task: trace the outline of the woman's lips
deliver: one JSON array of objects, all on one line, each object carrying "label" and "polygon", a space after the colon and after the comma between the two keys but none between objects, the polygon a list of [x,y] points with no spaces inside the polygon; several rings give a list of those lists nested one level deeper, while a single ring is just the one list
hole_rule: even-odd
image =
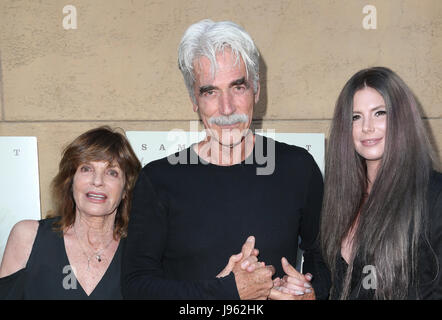
[{"label": "woman's lips", "polygon": [[373,146],[379,143],[382,139],[383,138],[377,138],[375,139],[369,139],[361,140],[361,144],[365,146]]},{"label": "woman's lips", "polygon": [[108,198],[107,197],[106,195],[102,193],[93,192],[90,192],[86,193],[87,198],[92,200],[93,201],[103,202],[104,201]]}]

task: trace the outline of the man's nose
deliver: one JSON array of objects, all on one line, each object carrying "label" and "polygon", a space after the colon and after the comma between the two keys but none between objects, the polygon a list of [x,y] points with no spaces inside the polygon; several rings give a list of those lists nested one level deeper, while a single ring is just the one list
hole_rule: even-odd
[{"label": "man's nose", "polygon": [[233,114],[236,110],[236,109],[233,103],[233,100],[230,93],[225,93],[225,92],[221,95],[220,99],[220,103],[219,110],[220,114],[224,115],[228,115]]}]

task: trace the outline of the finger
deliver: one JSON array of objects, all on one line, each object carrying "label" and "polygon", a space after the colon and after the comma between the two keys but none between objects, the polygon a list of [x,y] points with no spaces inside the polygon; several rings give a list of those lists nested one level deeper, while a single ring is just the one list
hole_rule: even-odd
[{"label": "finger", "polygon": [[252,253],[252,255],[256,256],[256,258],[259,254],[259,249],[255,248]]},{"label": "finger", "polygon": [[262,268],[264,267],[262,262],[256,262],[249,264],[243,270],[246,270],[250,273],[256,270],[257,269]]},{"label": "finger", "polygon": [[229,259],[229,264],[235,264],[235,263],[240,261],[241,260],[243,255],[242,254],[241,252],[235,255],[232,255]]},{"label": "finger", "polygon": [[265,267],[265,266],[264,262],[256,262],[252,264],[247,267],[246,269],[248,272],[252,272],[257,269]]},{"label": "finger", "polygon": [[281,260],[283,271],[288,275],[296,278],[302,281],[305,280],[304,276],[300,273],[289,263],[285,257],[284,256]]},{"label": "finger", "polygon": [[255,237],[253,236],[249,236],[243,246],[242,249],[243,258],[246,258],[250,256],[253,251],[255,244]]},{"label": "finger", "polygon": [[249,272],[252,272],[256,270],[257,269],[265,267],[265,264],[262,262],[256,262],[254,263],[249,266],[248,266],[246,270]]},{"label": "finger", "polygon": [[250,265],[245,269],[250,273],[254,271],[259,267],[257,263],[256,265],[255,263],[251,265]]},{"label": "finger", "polygon": [[312,280],[313,276],[312,274],[308,273],[307,273],[303,276],[307,279],[306,280],[310,282]]},{"label": "finger", "polygon": [[215,277],[220,278],[227,276],[229,273],[226,269],[226,268],[224,269]]},{"label": "finger", "polygon": [[257,272],[261,272],[263,279],[270,278],[270,279],[272,282],[273,284],[273,279],[272,281],[271,278],[275,273],[275,268],[273,266],[270,265],[266,266],[265,267],[258,270],[257,271]]},{"label": "finger", "polygon": [[283,284],[282,287],[287,289],[297,294],[301,293],[302,294],[307,293],[311,293],[312,291],[312,289],[311,288],[307,288],[303,286],[296,285],[291,283],[287,283],[287,282]]},{"label": "finger", "polygon": [[229,259],[228,263],[224,269],[217,275],[218,278],[227,276],[232,270],[236,262],[241,260],[242,254],[243,253],[239,253],[239,254],[231,256]]},{"label": "finger", "polygon": [[226,266],[217,276],[218,278],[227,276],[232,270],[235,265],[235,263],[240,261],[242,257],[242,253],[238,253],[240,254],[232,255],[229,259],[228,263]]},{"label": "finger", "polygon": [[267,265],[266,268],[271,271],[271,275],[273,276],[275,274],[276,270],[274,266],[272,265]]},{"label": "finger", "polygon": [[273,280],[273,287],[276,288],[280,287],[282,284],[282,280],[278,277],[274,279]]},{"label": "finger", "polygon": [[300,280],[294,277],[287,276],[285,279],[286,282],[291,284],[306,288],[311,288],[311,284],[307,281],[306,281],[304,277],[304,280]]},{"label": "finger", "polygon": [[302,290],[290,289],[284,286],[282,287],[281,288],[281,292],[283,292],[283,293],[295,296],[300,296],[304,295],[305,292]]},{"label": "finger", "polygon": [[241,264],[241,269],[245,270],[246,268],[255,264],[258,260],[256,256],[255,256],[252,255],[244,259]]}]

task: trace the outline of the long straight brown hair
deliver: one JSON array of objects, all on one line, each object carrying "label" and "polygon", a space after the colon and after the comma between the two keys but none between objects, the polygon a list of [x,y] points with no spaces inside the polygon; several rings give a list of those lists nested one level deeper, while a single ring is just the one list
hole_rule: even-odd
[{"label": "long straight brown hair", "polygon": [[78,167],[82,164],[92,161],[106,161],[110,163],[117,162],[125,175],[125,184],[122,199],[117,209],[115,220],[114,237],[115,239],[126,236],[132,197],[132,191],[139,173],[141,169],[141,165],[126,137],[121,133],[114,130],[107,126],[97,127],[82,134],[73,141],[64,149],[60,163],[58,173],[53,180],[51,185],[54,204],[54,212],[48,215],[49,217],[60,216],[61,218],[55,226],[57,231],[65,231],[75,222],[76,206],[72,192],[73,179]]},{"label": "long straight brown hair", "polygon": [[[405,299],[412,285],[417,285],[417,267],[418,245],[421,240],[426,241],[426,212],[427,190],[434,156],[420,115],[418,102],[404,81],[390,69],[382,67],[374,67],[359,71],[349,79],[340,93],[336,105],[329,138],[325,172],[325,185],[320,234],[322,252],[333,276],[336,274],[336,263],[341,251],[341,243],[358,217],[352,251],[340,298],[345,299],[349,298],[355,261],[362,265],[374,265],[376,272],[376,289],[374,295],[374,299]],[[355,150],[352,133],[353,98],[356,92],[365,87],[373,88],[384,98],[387,115],[387,127],[384,152],[378,172],[368,197],[364,196],[367,189],[367,176],[365,160]],[[335,288],[336,279],[332,279],[332,293]]]}]

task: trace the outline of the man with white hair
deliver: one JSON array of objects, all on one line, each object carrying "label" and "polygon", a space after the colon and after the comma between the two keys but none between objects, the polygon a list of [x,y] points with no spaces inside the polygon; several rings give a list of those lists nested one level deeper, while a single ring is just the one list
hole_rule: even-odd
[{"label": "man with white hair", "polygon": [[[259,53],[252,39],[244,29],[230,21],[216,22],[204,20],[189,27],[180,42],[178,63],[190,96],[194,111],[198,113],[207,133],[204,140],[170,157],[151,162],[143,168],[134,191],[133,202],[123,266],[123,296],[130,298],[174,299],[261,299],[293,297],[327,298],[329,280],[316,243],[323,188],[322,176],[314,160],[306,150],[254,134],[250,131],[253,109],[259,98]],[[295,263],[298,246],[298,237],[302,238],[300,246],[304,251],[304,276],[292,268],[289,262]],[[278,290],[271,286],[281,284],[279,277],[272,281],[274,268],[268,265],[275,265],[277,276],[288,275],[291,282]],[[235,255],[249,234],[240,254]],[[255,241],[260,250],[255,249]]]}]

